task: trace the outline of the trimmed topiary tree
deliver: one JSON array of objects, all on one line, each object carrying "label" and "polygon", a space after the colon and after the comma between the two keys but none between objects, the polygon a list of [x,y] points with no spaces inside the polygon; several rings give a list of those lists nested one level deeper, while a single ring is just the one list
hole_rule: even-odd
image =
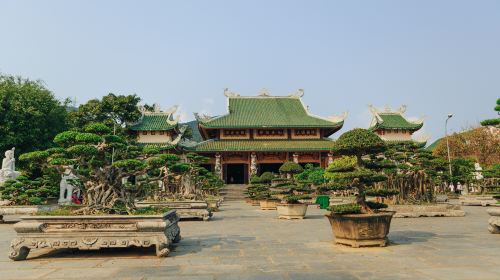
[{"label": "trimmed topiary tree", "polygon": [[298,163],[292,162],[286,162],[279,168],[279,172],[288,176],[286,177],[290,177],[296,174],[303,172],[303,168]]},{"label": "trimmed topiary tree", "polygon": [[[385,143],[377,135],[370,131],[365,129],[355,129],[341,135],[334,145],[333,150],[336,154],[344,155],[345,156],[334,161],[326,170],[325,177],[333,184],[357,189],[358,193],[356,197],[356,203],[361,207],[353,206],[351,207],[358,209],[360,213],[372,213],[373,211],[366,202],[365,195],[365,189],[372,186],[377,182],[384,181],[386,178],[384,174],[370,169],[368,163],[370,159],[363,160],[363,156],[374,155],[384,151],[386,147]],[[333,207],[332,212],[340,209]]]},{"label": "trimmed topiary tree", "polygon": [[[500,118],[496,118],[494,119],[488,119],[481,122],[481,125],[484,126],[494,126],[499,127],[500,125]],[[494,109],[500,116],[500,98],[498,99],[497,99],[495,108]]]},{"label": "trimmed topiary tree", "polygon": [[[168,158],[158,156],[152,151],[143,151],[138,147],[129,144],[124,137],[113,135],[111,130],[104,124],[94,123],[86,126],[82,132],[74,131],[65,131],[55,136],[54,142],[62,148],[26,154],[20,157],[45,165],[56,168],[61,174],[68,169],[78,178],[72,182],[81,189],[83,196],[83,207],[75,211],[74,214],[120,213],[126,212],[132,214],[135,209],[134,201],[138,195],[142,193],[142,188],[154,181],[159,180],[160,176],[147,176],[164,165]],[[134,184],[128,181],[132,178],[141,178]]]}]

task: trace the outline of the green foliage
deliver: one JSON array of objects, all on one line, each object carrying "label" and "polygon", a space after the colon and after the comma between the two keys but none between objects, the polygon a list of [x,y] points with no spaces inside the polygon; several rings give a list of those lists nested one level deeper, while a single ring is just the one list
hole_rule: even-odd
[{"label": "green foliage", "polygon": [[[86,103],[79,106],[78,110],[69,113],[69,120],[72,126],[76,128],[89,127],[90,131],[89,132],[100,134],[109,134],[111,130],[110,129],[106,130],[103,127],[91,126],[95,123],[99,123],[104,124],[110,128],[118,129],[122,129],[126,123],[132,123],[136,121],[141,117],[141,113],[138,108],[138,104],[141,99],[135,95],[117,95],[110,93],[102,98],[101,100],[95,99],[90,100]],[[123,131],[117,131],[119,135]]]},{"label": "green foliage", "polygon": [[309,199],[313,198],[312,197],[307,195],[288,195],[283,198],[283,201],[288,204],[299,204],[300,202],[300,200]]},{"label": "green foliage", "polygon": [[7,180],[0,188],[1,198],[12,202],[16,205],[37,205],[44,204],[48,198],[57,196],[59,190],[58,186],[48,175],[32,180],[24,176],[20,176],[15,180]]},{"label": "green foliage", "polygon": [[298,164],[294,162],[285,162],[279,169],[280,173],[291,174],[297,174],[303,172],[303,167]]},{"label": "green foliage", "polygon": [[127,171],[128,172],[132,172],[140,170],[145,168],[145,165],[143,161],[135,159],[126,159],[122,160],[119,160],[114,162],[113,164],[114,166],[122,169]]},{"label": "green foliage", "polygon": [[273,173],[271,172],[264,172],[260,177],[260,182],[263,183],[271,183],[271,182],[275,177]]},{"label": "green foliage", "polygon": [[143,153],[146,154],[158,154],[160,153],[160,149],[156,147],[147,146],[143,148]]},{"label": "green foliage", "polygon": [[98,154],[98,150],[95,146],[89,145],[76,145],[69,147],[66,151],[71,155],[74,157],[81,157],[81,158],[94,156]]},{"label": "green foliage", "polygon": [[317,167],[312,164],[306,164],[305,168],[303,172],[296,175],[296,179],[305,183],[307,182],[311,183],[315,185],[320,185],[324,183],[325,183],[324,175],[324,171],[321,167]]},{"label": "green foliage", "polygon": [[327,210],[331,211],[332,214],[357,214],[361,213],[361,206],[357,204],[343,204],[339,205],[335,205],[329,206]]},{"label": "green foliage", "polygon": [[326,171],[330,173],[337,172],[345,172],[352,171],[356,168],[357,162],[355,157],[347,156],[341,156],[343,157],[334,160],[333,163],[328,166]]},{"label": "green foliage", "polygon": [[[500,126],[500,118],[495,118],[497,119],[488,119],[481,122],[481,125],[484,126]],[[494,110],[500,114],[500,98],[498,98],[496,102],[496,106],[495,106]]]},{"label": "green foliage", "polygon": [[49,152],[45,151],[33,151],[35,152],[31,152],[23,154],[19,156],[19,160],[25,162],[40,162],[44,161],[50,156]]},{"label": "green foliage", "polygon": [[334,144],[333,151],[339,154],[346,155],[357,155],[359,156],[368,154],[372,154],[382,152],[386,149],[385,143],[375,134],[369,130],[363,129],[354,129],[341,135],[338,139]]},{"label": "green foliage", "polygon": [[80,133],[76,131],[65,131],[58,134],[54,137],[54,143],[63,146],[67,146],[75,143],[76,141],[76,136]]},{"label": "green foliage", "polygon": [[150,207],[139,208],[134,211],[133,215],[161,215],[166,213],[171,210],[170,209],[166,207],[154,207],[150,206]]},{"label": "green foliage", "polygon": [[370,208],[371,209],[375,209],[375,210],[379,209],[383,209],[388,208],[388,205],[386,204],[372,201],[368,201],[366,202],[367,204]]},{"label": "green foliage", "polygon": [[253,175],[252,177],[251,175],[250,182],[252,184],[260,184],[261,182],[261,180],[259,176],[257,175]]},{"label": "green foliage", "polygon": [[75,141],[79,143],[94,144],[96,144],[102,141],[102,139],[99,135],[92,133],[77,133],[75,137]]},{"label": "green foliage", "polygon": [[56,99],[52,92],[45,87],[42,81],[33,81],[19,77],[0,74],[0,150],[1,152],[16,146],[16,153],[20,154],[32,151],[49,148],[53,146],[52,140],[55,135],[67,128],[66,117],[66,105]]},{"label": "green foliage", "polygon": [[111,134],[112,132],[112,131],[109,127],[102,123],[89,123],[84,127],[84,131],[88,133],[91,133],[99,135]]},{"label": "green foliage", "polygon": [[485,178],[500,178],[500,164],[496,164],[488,168],[483,171],[483,174]]},{"label": "green foliage", "polygon": [[393,196],[399,194],[399,191],[397,190],[379,189],[368,189],[366,190],[365,191],[365,195],[369,196],[380,197],[388,197]]}]

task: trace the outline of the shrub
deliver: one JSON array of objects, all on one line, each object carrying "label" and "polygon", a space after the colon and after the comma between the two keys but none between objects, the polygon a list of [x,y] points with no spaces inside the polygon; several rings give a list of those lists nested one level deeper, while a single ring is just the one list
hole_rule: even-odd
[{"label": "shrub", "polygon": [[376,209],[374,210],[388,208],[388,205],[386,204],[372,201],[368,201],[366,202],[368,206],[372,209]]},{"label": "shrub", "polygon": [[361,213],[361,205],[356,204],[352,203],[353,204],[347,204],[335,205],[329,206],[327,210],[331,211],[332,214],[357,214]]},{"label": "shrub", "polygon": [[283,201],[289,204],[297,204],[301,202],[299,200],[307,199],[311,199],[311,196],[303,195],[288,195],[283,198]]},{"label": "shrub", "polygon": [[264,172],[260,177],[260,182],[265,183],[271,183],[271,182],[274,178],[275,177],[273,173],[271,172]]},{"label": "shrub", "polygon": [[297,174],[303,172],[303,168],[298,163],[292,162],[285,162],[279,169],[280,173],[289,174]]}]

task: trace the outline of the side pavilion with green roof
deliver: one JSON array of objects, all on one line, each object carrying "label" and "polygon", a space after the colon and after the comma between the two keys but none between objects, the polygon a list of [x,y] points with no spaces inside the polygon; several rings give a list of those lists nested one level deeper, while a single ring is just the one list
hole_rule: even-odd
[{"label": "side pavilion with green roof", "polygon": [[373,117],[369,128],[376,133],[379,137],[385,141],[392,142],[406,142],[410,141],[425,145],[427,139],[420,139],[416,140],[412,138],[413,133],[421,129],[423,125],[423,118],[415,121],[412,121],[405,117],[406,106],[404,105],[397,110],[392,110],[387,107],[383,110],[379,110],[371,106],[370,107]]},{"label": "side pavilion with green roof", "polygon": [[303,90],[287,96],[270,96],[266,90],[262,90],[258,96],[248,97],[225,91],[227,99],[228,109],[227,114],[215,117],[205,116],[195,114],[203,141],[190,149],[211,158],[209,169],[220,175],[228,183],[240,184],[247,183],[251,175],[258,175],[266,171],[277,172],[282,163],[289,161],[294,161],[301,164],[312,163],[325,167],[333,158],[331,151],[333,141],[328,137],[342,128],[346,116],[325,118],[313,115],[302,102]]},{"label": "side pavilion with green roof", "polygon": [[186,127],[179,126],[179,116],[174,119],[174,115],[177,110],[177,105],[164,112],[160,110],[159,106],[155,104],[153,112],[142,110],[142,116],[136,123],[128,125],[129,131],[137,137],[137,141],[141,146],[156,147],[164,151],[170,150],[175,148],[181,139]]}]

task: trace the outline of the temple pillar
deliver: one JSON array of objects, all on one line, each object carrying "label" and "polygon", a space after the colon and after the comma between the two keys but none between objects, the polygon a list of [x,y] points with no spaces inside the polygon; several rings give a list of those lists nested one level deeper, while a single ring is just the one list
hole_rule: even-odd
[{"label": "temple pillar", "polygon": [[217,153],[215,156],[215,175],[219,177],[221,179],[223,179],[222,166],[221,158],[221,154]]},{"label": "temple pillar", "polygon": [[257,167],[257,157],[255,153],[252,153],[250,156],[250,163],[249,174],[249,178],[250,178],[255,175],[257,175],[258,170]]},{"label": "temple pillar", "polygon": [[327,167],[333,163],[333,155],[332,153],[328,153]]},{"label": "temple pillar", "polygon": [[299,155],[296,153],[294,153],[293,156],[293,162],[297,163],[298,165],[299,161]]}]

